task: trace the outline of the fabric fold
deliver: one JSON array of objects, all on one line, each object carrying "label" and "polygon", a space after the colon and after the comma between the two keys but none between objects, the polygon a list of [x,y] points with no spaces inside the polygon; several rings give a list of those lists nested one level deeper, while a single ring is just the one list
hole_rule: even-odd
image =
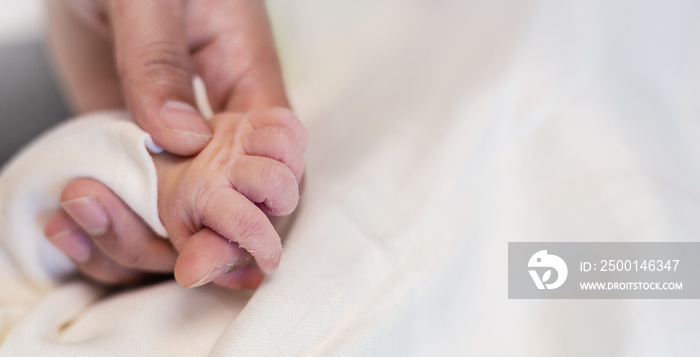
[{"label": "fabric fold", "polygon": [[[0,242],[3,248],[1,253],[8,258],[0,261],[13,261],[0,269],[0,282],[11,280],[30,281],[36,291],[44,291],[55,284],[61,277],[74,271],[72,263],[46,240],[42,230],[51,213],[60,207],[59,197],[62,190],[71,180],[83,177],[92,178],[103,182],[128,204],[157,233],[162,236],[167,235],[159,218],[157,208],[157,181],[156,170],[147,148],[153,145],[151,137],[137,126],[125,112],[110,111],[91,114],[68,121],[36,139],[15,157],[3,170],[0,179]],[[13,292],[3,289],[0,295],[0,301],[8,300]]]}]

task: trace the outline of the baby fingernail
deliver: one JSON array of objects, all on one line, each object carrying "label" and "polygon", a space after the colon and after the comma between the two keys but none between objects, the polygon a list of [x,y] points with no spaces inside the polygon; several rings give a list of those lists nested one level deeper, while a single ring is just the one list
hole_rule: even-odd
[{"label": "baby fingernail", "polygon": [[209,141],[212,136],[211,130],[205,122],[197,110],[189,104],[177,101],[169,101],[161,108],[160,115],[165,126],[173,130],[204,141]]},{"label": "baby fingernail", "polygon": [[201,286],[206,284],[227,273],[233,270],[233,268],[237,264],[234,263],[212,268],[204,277],[195,283],[185,287],[189,288],[193,288]]},{"label": "baby fingernail", "polygon": [[272,254],[266,257],[266,261],[262,264],[260,262],[258,263],[261,268],[265,273],[270,274],[275,272],[279,267],[282,253],[282,249],[279,250]]},{"label": "baby fingernail", "polygon": [[91,195],[89,196],[62,202],[62,206],[71,217],[90,235],[99,235],[103,234],[107,231],[109,224],[109,219],[104,210],[101,203],[96,196]]},{"label": "baby fingernail", "polygon": [[64,231],[49,239],[55,246],[69,257],[80,263],[85,263],[88,259],[90,255],[91,245],[89,238],[81,232],[77,231]]}]

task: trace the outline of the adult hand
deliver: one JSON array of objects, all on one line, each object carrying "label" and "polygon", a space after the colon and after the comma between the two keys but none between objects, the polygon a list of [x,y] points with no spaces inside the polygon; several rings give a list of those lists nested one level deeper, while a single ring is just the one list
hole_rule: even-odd
[{"label": "adult hand", "polygon": [[[169,152],[180,155],[194,155],[206,145],[212,133],[195,108],[191,82],[194,74],[200,75],[206,85],[211,106],[214,111],[247,111],[275,106],[288,107],[279,64],[263,2],[259,0],[71,0],[67,1],[48,1],[50,46],[55,60],[55,66],[70,101],[77,113],[103,109],[127,107],[138,124],[153,137],[155,142]],[[58,247],[68,253],[85,273],[103,282],[117,283],[135,280],[142,271],[172,272],[173,254],[155,243],[146,243],[147,248],[127,243],[137,238],[144,243],[158,240],[150,230],[118,197],[102,184],[93,180],[74,181],[64,192],[62,201],[67,210],[57,213],[51,220],[46,233]],[[84,257],[85,243],[76,235],[63,236],[57,243],[55,235],[61,230],[70,232],[79,231],[88,241],[93,256],[84,262],[74,257]],[[225,285],[233,287],[258,285],[260,276],[242,274]],[[111,269],[118,265],[125,269]],[[158,252],[154,257],[147,253]]]},{"label": "adult hand", "polygon": [[191,155],[201,151],[211,136],[211,131],[194,108],[192,80],[195,73],[201,76],[206,84],[213,111],[245,111],[275,106],[288,107],[279,65],[263,3],[259,0],[72,0],[68,1],[49,1],[50,42],[57,69],[72,104],[78,112],[127,107],[138,124],[153,137],[155,142],[169,152],[179,155]]}]

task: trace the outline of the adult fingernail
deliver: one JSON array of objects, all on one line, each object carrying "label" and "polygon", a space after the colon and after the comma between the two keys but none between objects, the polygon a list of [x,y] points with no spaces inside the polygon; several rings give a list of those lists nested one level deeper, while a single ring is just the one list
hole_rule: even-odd
[{"label": "adult fingernail", "polygon": [[193,288],[201,286],[206,284],[228,273],[241,267],[246,264],[251,260],[250,257],[246,257],[235,262],[223,265],[213,266],[204,277],[195,283],[185,287],[189,288]]},{"label": "adult fingernail", "polygon": [[194,107],[187,103],[176,101],[169,101],[161,108],[160,115],[166,127],[177,132],[205,141],[209,141],[212,136],[212,132],[199,113]]},{"label": "adult fingernail", "polygon": [[81,232],[77,231],[64,231],[50,238],[51,242],[61,251],[74,260],[80,263],[84,263],[89,259],[91,248],[91,244],[89,238]]},{"label": "adult fingernail", "polygon": [[107,231],[109,224],[109,219],[104,210],[101,203],[96,196],[91,195],[89,196],[67,201],[62,203],[62,206],[69,215],[90,235],[102,235]]},{"label": "adult fingernail", "polygon": [[233,270],[233,264],[226,264],[226,265],[214,267],[201,279],[193,284],[185,287],[189,288],[193,288],[201,286],[206,284],[227,273]]}]

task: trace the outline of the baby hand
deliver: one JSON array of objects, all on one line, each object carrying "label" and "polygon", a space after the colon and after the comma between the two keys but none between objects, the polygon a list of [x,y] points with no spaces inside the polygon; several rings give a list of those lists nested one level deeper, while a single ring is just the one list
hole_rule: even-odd
[{"label": "baby hand", "polygon": [[253,258],[262,271],[269,273],[277,268],[282,250],[280,238],[266,215],[279,216],[289,215],[296,207],[299,197],[298,185],[303,175],[304,165],[303,155],[307,144],[305,129],[291,111],[278,108],[244,114],[222,113],[209,120],[215,136],[200,154],[194,157],[184,158],[165,153],[154,156],[158,176],[160,217],[169,234],[172,243],[179,253],[174,269],[176,279],[182,286],[195,287],[214,281],[221,285],[236,287],[257,285],[263,276],[251,263]]}]

